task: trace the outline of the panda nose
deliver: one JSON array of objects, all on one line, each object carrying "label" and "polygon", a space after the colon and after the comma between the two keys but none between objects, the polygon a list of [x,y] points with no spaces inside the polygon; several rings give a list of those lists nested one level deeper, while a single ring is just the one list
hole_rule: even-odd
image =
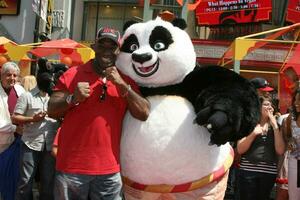
[{"label": "panda nose", "polygon": [[142,64],[143,63],[152,59],[152,55],[151,53],[147,53],[139,54],[133,53],[132,55],[132,59],[136,62],[138,62]]}]

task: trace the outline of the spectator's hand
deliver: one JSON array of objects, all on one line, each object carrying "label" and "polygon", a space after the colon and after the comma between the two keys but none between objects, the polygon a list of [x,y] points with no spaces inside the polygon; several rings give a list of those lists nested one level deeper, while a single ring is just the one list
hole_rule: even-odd
[{"label": "spectator's hand", "polygon": [[41,112],[43,111],[39,112],[35,114],[34,114],[33,118],[33,122],[37,122],[43,120],[45,118],[46,114],[46,112]]},{"label": "spectator's hand", "polygon": [[74,94],[75,102],[81,102],[86,101],[84,100],[90,96],[90,87],[88,82],[78,82],[76,87],[74,91]]},{"label": "spectator's hand", "polygon": [[264,132],[263,131],[262,127],[258,124],[254,129],[252,133],[252,134],[256,135],[254,136],[260,135]]},{"label": "spectator's hand", "polygon": [[17,125],[16,129],[16,133],[20,135],[24,134],[23,133],[24,128],[23,125]]},{"label": "spectator's hand", "polygon": [[51,153],[53,157],[55,157],[56,159],[57,155],[58,147],[57,146],[53,146],[52,149]]},{"label": "spectator's hand", "polygon": [[277,120],[281,115],[281,113],[280,112],[276,112],[274,115]]},{"label": "spectator's hand", "polygon": [[275,109],[271,108],[267,110],[267,113],[270,121],[270,125],[274,128],[272,129],[277,129],[278,128],[277,121],[274,115],[273,114],[274,110]]}]

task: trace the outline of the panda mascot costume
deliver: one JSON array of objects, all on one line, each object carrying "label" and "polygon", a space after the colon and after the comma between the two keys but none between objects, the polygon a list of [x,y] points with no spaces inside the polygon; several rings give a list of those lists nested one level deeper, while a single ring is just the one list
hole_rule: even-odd
[{"label": "panda mascot costume", "polygon": [[228,141],[235,141],[247,135],[253,130],[259,119],[259,101],[255,90],[251,83],[234,72],[218,66],[197,66],[194,48],[190,38],[183,29],[187,27],[183,20],[176,19],[171,23],[159,18],[143,23],[126,24],[125,30],[121,43],[120,53],[117,59],[116,65],[121,72],[130,77],[139,85],[142,95],[146,97],[151,105],[149,117],[146,121],[139,121],[127,113],[124,120],[121,144],[121,166],[126,200],[146,199],[151,200],[166,199],[170,200],[177,199],[181,200],[200,199],[223,199],[227,184],[228,172],[233,160],[233,151]]}]

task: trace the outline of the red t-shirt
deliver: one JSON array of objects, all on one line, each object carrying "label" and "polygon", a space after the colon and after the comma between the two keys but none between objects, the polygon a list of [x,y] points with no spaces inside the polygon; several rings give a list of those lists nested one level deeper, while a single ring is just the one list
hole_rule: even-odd
[{"label": "red t-shirt", "polygon": [[53,145],[53,147],[57,147],[58,145],[58,139],[60,132],[61,127],[59,127],[54,138]]},{"label": "red t-shirt", "polygon": [[[107,93],[104,101],[100,101],[100,97],[102,93],[103,80],[92,70],[92,60],[86,64],[78,67],[72,67],[60,77],[59,81],[55,88],[56,91],[59,90],[69,91],[69,93],[73,93],[78,82],[89,82],[91,91],[90,97],[78,105],[68,110],[64,118],[61,128],[58,140],[58,152],[56,166],[57,170],[68,173],[96,175],[115,173],[120,171],[119,159],[120,139],[123,119],[127,106],[127,101],[121,97],[119,92],[115,86],[109,81],[107,81]],[[125,80],[130,84],[135,91],[137,91],[137,87],[134,82],[126,78]]]}]

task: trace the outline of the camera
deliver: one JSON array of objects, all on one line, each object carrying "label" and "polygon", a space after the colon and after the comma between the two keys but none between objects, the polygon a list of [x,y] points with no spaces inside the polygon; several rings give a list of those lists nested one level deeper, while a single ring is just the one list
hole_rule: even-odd
[{"label": "camera", "polygon": [[52,94],[53,90],[53,89],[59,78],[68,68],[65,64],[59,63],[53,63],[47,60],[49,59],[43,57],[38,59],[38,66],[37,81],[37,85],[40,90],[46,92],[50,95]]}]

